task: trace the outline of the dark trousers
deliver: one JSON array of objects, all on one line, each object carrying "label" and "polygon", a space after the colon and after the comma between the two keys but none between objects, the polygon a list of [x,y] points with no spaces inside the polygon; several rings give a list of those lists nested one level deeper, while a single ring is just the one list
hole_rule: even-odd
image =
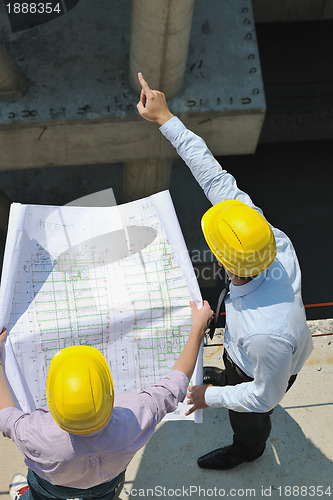
[{"label": "dark trousers", "polygon": [[[274,409],[264,413],[246,412],[237,412],[229,409],[229,417],[233,432],[233,445],[235,453],[243,457],[251,459],[260,456],[264,451],[266,443],[271,431],[271,421],[270,417]],[[241,371],[239,367],[235,365],[224,349],[223,359],[225,366],[222,385],[235,385],[246,382],[254,380]],[[290,378],[287,390],[287,392],[296,379],[296,374]]]}]

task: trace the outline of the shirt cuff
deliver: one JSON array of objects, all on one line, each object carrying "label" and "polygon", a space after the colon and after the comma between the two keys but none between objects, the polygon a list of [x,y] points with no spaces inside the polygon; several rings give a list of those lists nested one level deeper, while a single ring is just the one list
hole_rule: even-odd
[{"label": "shirt cuff", "polygon": [[163,124],[159,129],[164,136],[170,141],[173,141],[179,134],[179,133],[183,132],[186,128],[185,126],[178,117],[174,116],[173,117]]},{"label": "shirt cuff", "polygon": [[212,386],[213,387],[208,387],[206,391],[205,392],[205,401],[208,406],[211,407],[215,408],[220,407],[224,407],[222,393],[223,395],[223,389],[222,387],[218,387]]},{"label": "shirt cuff", "polygon": [[167,376],[171,378],[176,378],[180,380],[184,384],[189,384],[189,380],[186,374],[183,372],[179,370],[171,370],[168,374]]},{"label": "shirt cuff", "polygon": [[173,382],[177,384],[177,386],[182,393],[181,402],[185,398],[189,384],[189,380],[187,376],[182,372],[178,370],[172,370],[163,378],[167,380],[172,380]]}]

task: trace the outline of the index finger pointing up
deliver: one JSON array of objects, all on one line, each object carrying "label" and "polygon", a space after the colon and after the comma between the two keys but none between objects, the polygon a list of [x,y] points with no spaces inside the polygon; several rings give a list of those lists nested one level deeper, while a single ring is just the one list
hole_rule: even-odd
[{"label": "index finger pointing up", "polygon": [[141,72],[138,73],[138,78],[144,92],[147,97],[150,95],[152,96],[153,94],[149,86],[145,80]]}]

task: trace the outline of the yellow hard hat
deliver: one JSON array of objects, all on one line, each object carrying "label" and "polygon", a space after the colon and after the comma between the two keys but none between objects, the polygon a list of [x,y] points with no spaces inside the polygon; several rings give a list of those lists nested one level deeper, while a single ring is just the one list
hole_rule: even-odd
[{"label": "yellow hard hat", "polygon": [[227,269],[234,274],[241,277],[250,277],[258,274],[270,266],[274,260],[277,252],[275,238],[272,229],[266,220],[258,211],[242,202],[237,200],[232,199],[224,201],[213,206],[203,215],[201,223],[204,236],[212,252],[223,265]]},{"label": "yellow hard hat", "polygon": [[102,353],[96,348],[84,345],[63,348],[53,358],[48,372],[46,390],[49,409],[56,423],[65,431],[75,434],[86,434],[94,432],[102,428],[109,420],[113,409],[114,397],[114,389],[112,377],[107,363]]}]

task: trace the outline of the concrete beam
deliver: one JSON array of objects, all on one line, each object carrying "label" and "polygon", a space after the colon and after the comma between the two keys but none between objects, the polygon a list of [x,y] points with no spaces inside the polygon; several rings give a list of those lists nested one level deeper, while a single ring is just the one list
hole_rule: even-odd
[{"label": "concrete beam", "polygon": [[325,19],[333,19],[333,4],[332,0],[252,0],[255,22],[259,23],[268,22],[308,21],[324,20]]},{"label": "concrete beam", "polygon": [[[172,159],[177,155],[155,126],[139,118],[136,108],[138,94],[133,92],[129,83],[128,70],[130,42],[131,4],[128,0],[114,2],[99,0],[98,9],[90,10],[90,0],[81,0],[71,15],[63,16],[55,21],[15,34],[9,33],[5,26],[6,16],[2,16],[3,6],[0,2],[0,30],[13,58],[20,61],[20,66],[32,83],[28,94],[15,103],[4,103],[0,108],[0,169],[9,169],[106,163],[151,159]],[[180,91],[169,103],[171,111],[180,116],[191,129],[204,137],[215,155],[254,154],[264,119],[266,106],[255,29],[250,0],[195,0],[188,54],[183,85]],[[144,73],[150,84],[149,75]],[[88,43],[86,33],[90,34]]]},{"label": "concrete beam", "polygon": [[13,61],[10,57],[8,53],[1,44],[0,47],[0,98],[8,102],[16,101],[25,95],[28,89],[29,85],[27,80],[18,67]]},{"label": "concrete beam", "polygon": [[[127,161],[149,159],[156,160],[177,158],[177,154],[171,144],[162,135],[156,126],[139,118],[132,119],[90,120],[73,122],[69,121],[47,122],[25,125],[0,126],[0,170],[55,166],[85,165],[98,163],[105,164]],[[215,155],[254,154],[262,126],[263,118],[262,112],[235,115],[215,112],[194,114],[177,114],[187,126],[196,133],[204,138]]]},{"label": "concrete beam", "polygon": [[326,0],[324,3],[322,18],[323,19],[333,19],[333,1],[331,0]]}]

